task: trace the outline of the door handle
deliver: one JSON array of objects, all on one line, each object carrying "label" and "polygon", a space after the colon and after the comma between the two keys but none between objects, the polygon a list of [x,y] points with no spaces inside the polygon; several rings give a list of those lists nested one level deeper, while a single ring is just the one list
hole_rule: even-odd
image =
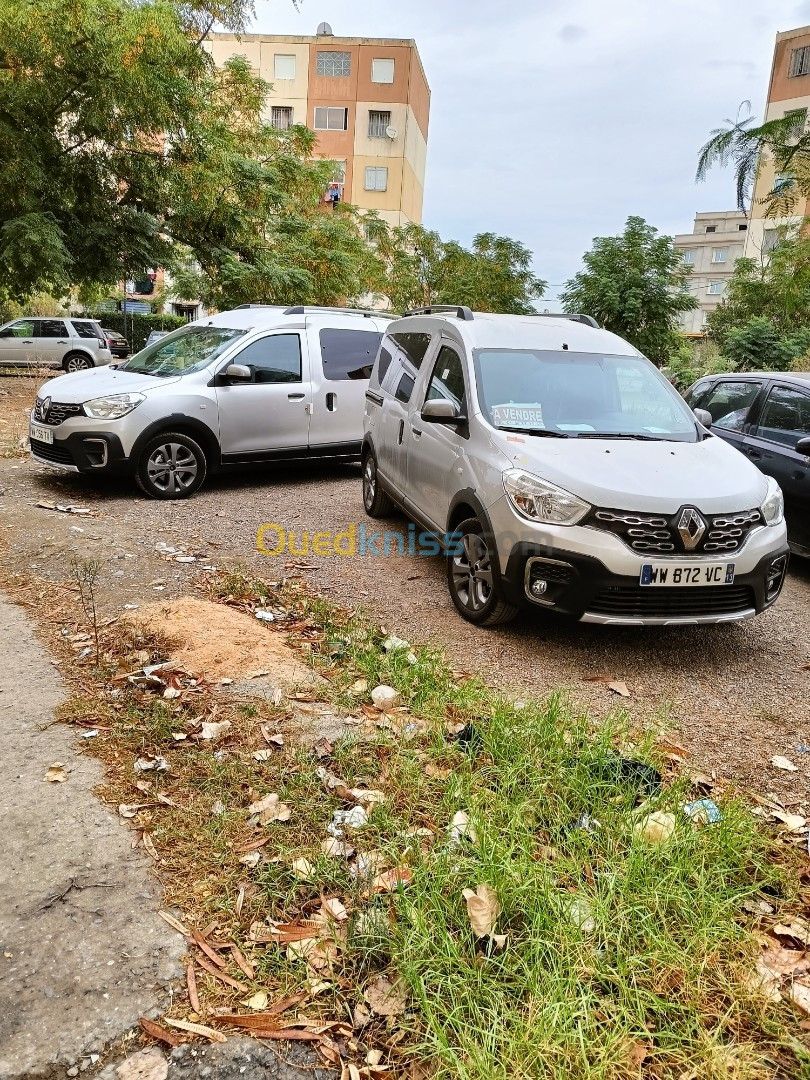
[{"label": "door handle", "polygon": [[404,421],[400,420],[399,424],[398,437],[398,444],[402,445],[404,430]]},{"label": "door handle", "polygon": [[56,343],[59,344],[67,344],[69,343],[67,339],[58,339]]},{"label": "door handle", "polygon": [[31,339],[23,339],[22,343],[27,344],[33,344],[35,340]]},{"label": "door handle", "polygon": [[292,393],[288,394],[288,400],[295,401],[302,400],[306,397],[305,393],[301,392],[302,393]]},{"label": "door handle", "polygon": [[336,399],[337,397],[335,392],[330,392],[326,394],[326,407],[328,411],[334,412],[336,409]]},{"label": "door handle", "polygon": [[412,433],[414,437],[414,438],[418,439],[422,436],[422,431],[423,430],[412,427]]}]

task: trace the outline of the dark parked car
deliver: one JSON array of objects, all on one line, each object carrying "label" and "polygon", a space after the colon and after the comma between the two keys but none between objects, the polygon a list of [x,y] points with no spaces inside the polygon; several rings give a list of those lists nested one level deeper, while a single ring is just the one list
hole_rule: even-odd
[{"label": "dark parked car", "polygon": [[102,332],[106,338],[108,346],[114,358],[125,359],[130,355],[130,347],[126,338],[122,334],[108,328],[102,328]]},{"label": "dark parked car", "polygon": [[708,376],[695,383],[684,396],[691,408],[706,410],[712,417],[712,431],[736,447],[747,456],[765,473],[775,478],[783,491],[790,546],[794,552],[810,558],[810,373],[753,372],[755,373]]}]

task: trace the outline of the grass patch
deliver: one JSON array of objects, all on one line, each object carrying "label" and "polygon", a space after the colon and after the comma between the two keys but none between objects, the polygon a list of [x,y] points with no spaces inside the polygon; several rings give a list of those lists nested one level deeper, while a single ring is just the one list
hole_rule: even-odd
[{"label": "grass patch", "polygon": [[[760,829],[742,800],[724,799],[720,824],[696,828],[682,806],[699,795],[656,750],[655,733],[635,733],[622,713],[597,726],[557,695],[520,706],[478,681],[451,670],[438,649],[383,648],[387,633],[361,614],[340,611],[291,584],[278,588],[233,570],[216,581],[213,595],[241,607],[268,603],[288,611],[291,637],[325,678],[317,696],[360,720],[319,757],[294,740],[293,702],[235,701],[204,686],[169,701],[103,674],[169,658],[172,643],[107,627],[102,644],[104,664],[64,710],[64,719],[102,730],[86,747],[108,766],[104,796],[112,805],[145,803],[131,824],[151,841],[167,898],[189,925],[238,944],[256,971],[250,980],[228,959],[228,975],[277,999],[304,990],[314,995],[300,1006],[307,1016],[346,1022],[355,1032],[338,1051],[361,1066],[372,1047],[397,1077],[414,1067],[439,1080],[674,1078],[693,1080],[810,1077],[807,1037],[790,1005],[769,1002],[751,980],[759,948],[745,904],[767,896],[774,913],[756,925],[761,931],[802,908],[794,849]],[[340,899],[349,917],[318,932],[332,950],[327,964],[314,965],[275,942],[256,942],[272,922],[301,924],[332,898]],[[368,824],[345,834],[356,855],[330,859],[320,848],[334,813],[352,805],[324,783],[323,768],[352,787],[381,790],[386,799],[370,811]],[[501,907],[492,932],[507,937],[503,950],[473,934],[462,891],[487,884]],[[407,1009],[396,1016],[361,1015],[365,993],[383,975],[407,990]],[[215,1024],[217,1008],[238,1009],[246,996],[200,971],[201,1020]],[[273,790],[292,810],[288,823],[251,824],[247,806]],[[671,839],[656,847],[639,834],[638,825],[651,810],[675,815]],[[400,871],[408,884],[376,892],[358,868],[358,858]],[[232,721],[229,733],[214,744],[175,736],[193,733],[201,718]],[[399,710],[384,716],[370,708],[368,691],[381,682],[400,692]],[[149,755],[166,755],[172,767],[166,775],[133,773],[133,760]],[[259,762],[263,727],[284,730],[288,745]],[[664,784],[650,786],[648,773],[621,768],[627,757],[663,772]],[[468,816],[472,833],[453,839],[452,822],[460,811]],[[170,1015],[189,1019],[189,1003],[180,991]],[[241,861],[247,849],[264,839],[257,866]]]}]

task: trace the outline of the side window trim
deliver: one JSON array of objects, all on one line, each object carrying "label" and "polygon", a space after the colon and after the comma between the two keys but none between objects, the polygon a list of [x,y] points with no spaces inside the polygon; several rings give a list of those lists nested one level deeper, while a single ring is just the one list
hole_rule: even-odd
[{"label": "side window trim", "polygon": [[463,402],[467,403],[469,409],[469,390],[463,357],[456,342],[451,339],[441,337],[439,341],[439,348],[435,356],[427,366],[428,374],[420,395],[421,401],[419,408],[421,409],[427,400],[427,395],[436,370],[443,349],[446,348],[454,354],[459,362],[464,388]]},{"label": "side window trim", "polygon": [[269,338],[283,336],[294,336],[298,338],[301,373],[299,380],[287,382],[269,383],[256,383],[254,378],[250,383],[246,382],[242,384],[251,386],[260,385],[303,385],[311,383],[311,377],[308,372],[309,356],[306,346],[306,334],[299,329],[285,328],[263,333],[258,337],[247,343],[240,342],[241,348],[227,359],[223,361],[222,366],[217,369],[215,378],[220,377],[231,364],[240,364],[239,357],[250,347]]}]

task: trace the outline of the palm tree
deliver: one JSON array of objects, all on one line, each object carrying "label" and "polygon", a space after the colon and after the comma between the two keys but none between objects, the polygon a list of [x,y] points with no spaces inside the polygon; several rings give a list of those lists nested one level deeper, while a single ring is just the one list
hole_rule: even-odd
[{"label": "palm tree", "polygon": [[777,177],[774,187],[764,198],[769,216],[788,215],[799,196],[810,197],[810,133],[805,132],[807,110],[798,110],[755,127],[749,100],[739,106],[736,120],[725,120],[725,127],[715,129],[700,151],[696,174],[696,181],[703,181],[714,166],[726,167],[731,164],[734,168],[737,204],[741,211],[749,210],[762,156],[767,153],[773,159]]}]

